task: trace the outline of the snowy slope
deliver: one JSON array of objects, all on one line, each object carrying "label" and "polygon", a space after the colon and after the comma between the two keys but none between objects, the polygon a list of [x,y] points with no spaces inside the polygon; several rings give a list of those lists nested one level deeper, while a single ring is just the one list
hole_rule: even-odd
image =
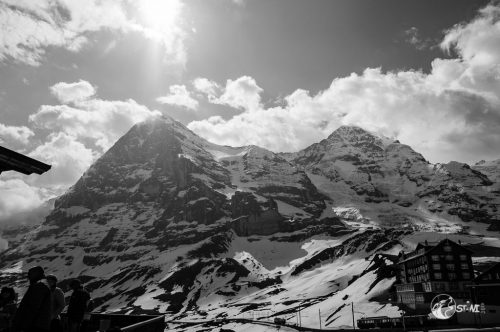
[{"label": "snowy slope", "polygon": [[[247,318],[266,321],[280,316],[293,324],[300,308],[304,326],[318,327],[321,315],[323,327],[351,326],[350,310],[353,302],[356,311],[368,315],[399,315],[399,309],[385,300],[394,280],[391,257],[403,249],[410,250],[421,240],[451,235],[479,250],[474,259],[478,264],[495,261],[500,247],[497,180],[497,163],[470,166],[455,162],[433,165],[408,146],[355,127],[341,127],[324,140],[296,153],[279,154],[254,146],[234,147],[215,145],[198,136],[173,119],[166,117],[137,124],[85,172],[76,184],[56,201],[54,209],[42,225],[23,233],[11,233],[9,250],[0,254],[0,283],[13,284],[21,291],[25,286],[21,273],[34,264],[40,264],[64,281],[79,275],[103,312],[164,312],[173,320],[212,321],[217,318]],[[252,330],[247,323],[226,323],[234,330]]]},{"label": "snowy slope", "polygon": [[498,229],[500,223],[497,210],[500,204],[499,195],[493,189],[495,184],[486,175],[466,164],[455,162],[433,165],[426,161],[422,155],[412,150],[409,146],[377,136],[357,127],[340,127],[326,139],[294,154],[288,155],[288,159],[300,165],[308,174],[315,186],[329,195],[335,203],[336,207],[345,208],[355,206],[381,224],[391,223],[395,220],[412,222],[419,218],[426,219],[426,211],[449,220],[477,221],[490,224],[490,229]]}]

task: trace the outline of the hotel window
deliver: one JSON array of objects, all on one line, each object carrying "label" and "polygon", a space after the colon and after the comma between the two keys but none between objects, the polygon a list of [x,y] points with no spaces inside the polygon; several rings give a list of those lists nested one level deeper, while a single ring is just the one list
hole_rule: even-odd
[{"label": "hotel window", "polygon": [[441,265],[439,264],[433,264],[432,266],[434,270],[440,270],[441,269]]},{"label": "hotel window", "polygon": [[469,267],[468,263],[461,263],[461,269],[465,270],[469,269]]},{"label": "hotel window", "polygon": [[444,251],[447,252],[451,252],[452,250],[451,246],[447,245],[445,246],[444,247]]},{"label": "hotel window", "polygon": [[448,277],[450,280],[454,280],[458,278],[457,277],[456,273],[450,272],[449,274],[448,272]]},{"label": "hotel window", "polygon": [[453,255],[446,255],[445,258],[446,260],[451,261],[453,260]]},{"label": "hotel window", "polygon": [[467,255],[462,254],[461,256],[460,254],[460,260],[464,261],[467,260]]},{"label": "hotel window", "polygon": [[451,270],[451,271],[455,270],[455,265],[453,264],[446,264],[446,268],[447,270]]},{"label": "hotel window", "polygon": [[432,261],[439,261],[439,256],[437,255],[432,255],[431,257]]},{"label": "hotel window", "polygon": [[463,279],[468,280],[470,279],[470,273],[466,272],[462,272],[462,275]]},{"label": "hotel window", "polygon": [[434,278],[440,280],[438,279],[442,279],[442,273],[438,272],[435,272],[434,274]]},{"label": "hotel window", "polygon": [[444,291],[445,289],[445,285],[442,283],[434,283],[433,286],[434,284],[434,289],[437,291]]}]

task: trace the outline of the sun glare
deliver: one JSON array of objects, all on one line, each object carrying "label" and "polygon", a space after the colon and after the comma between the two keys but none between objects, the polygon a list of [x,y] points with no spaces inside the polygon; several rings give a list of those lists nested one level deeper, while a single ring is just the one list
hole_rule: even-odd
[{"label": "sun glare", "polygon": [[173,28],[175,25],[181,10],[181,4],[179,0],[142,0],[139,8],[145,25],[151,29],[159,33],[164,33]]}]

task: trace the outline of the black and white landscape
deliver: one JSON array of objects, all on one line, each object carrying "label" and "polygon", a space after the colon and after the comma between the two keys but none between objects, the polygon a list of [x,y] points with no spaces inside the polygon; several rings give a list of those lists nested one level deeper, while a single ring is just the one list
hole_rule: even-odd
[{"label": "black and white landscape", "polygon": [[99,158],[65,194],[56,199],[54,209],[42,224],[23,237],[7,233],[11,248],[2,255],[2,280],[16,279],[24,266],[40,263],[64,279],[77,275],[85,280],[99,306],[98,310],[126,313],[166,312],[177,319],[199,320],[246,317],[250,315],[293,317],[298,307],[302,309],[302,325],[313,327],[318,324],[318,308],[324,314],[324,326],[350,326],[351,319],[349,302],[354,302],[358,311],[368,316],[399,314],[399,308],[387,302],[390,289],[395,280],[394,271],[387,268],[401,250],[411,251],[418,241],[450,238],[474,246],[481,255],[473,258],[479,262],[500,260],[498,235],[500,195],[498,188],[499,162],[484,162],[472,167],[462,163],[432,164],[408,145],[375,135],[358,127],[341,126],[327,138],[296,153],[275,153],[257,146],[231,147],[210,143],[171,118],[160,117],[136,125]]},{"label": "black and white landscape", "polygon": [[[213,322],[234,318],[263,319],[285,318],[289,323],[297,323],[314,328],[351,327],[354,318],[377,316],[400,317],[403,309],[390,299],[395,286],[397,254],[414,250],[418,242],[433,242],[448,238],[471,250],[475,272],[500,261],[500,11],[499,2],[450,0],[387,1],[203,0],[81,0],[25,1],[0,0],[0,145],[51,165],[51,169],[42,175],[3,171],[0,176],[0,286],[11,285],[21,294],[26,290],[25,271],[38,264],[65,283],[78,276],[90,291],[98,312],[127,314],[162,313],[172,321]],[[266,327],[225,321],[218,327],[236,331],[264,331]],[[197,331],[195,327],[175,325],[178,330]]]}]

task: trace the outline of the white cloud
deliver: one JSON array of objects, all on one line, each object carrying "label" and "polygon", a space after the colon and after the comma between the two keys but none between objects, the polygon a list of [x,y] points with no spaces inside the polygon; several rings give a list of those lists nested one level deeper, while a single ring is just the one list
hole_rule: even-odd
[{"label": "white cloud", "polygon": [[432,43],[433,42],[429,39],[423,39],[417,27],[411,27],[403,32],[405,39],[406,42],[412,45],[417,49],[419,50],[423,50],[430,47]]},{"label": "white cloud", "polygon": [[[246,77],[226,83],[225,93],[217,100],[246,111],[227,120],[217,117],[191,122],[188,127],[208,139],[221,144],[237,145],[252,144],[260,145],[275,151],[296,151],[324,138],[341,125],[357,125],[388,136],[396,137],[402,142],[408,144],[432,161],[446,162],[450,160],[471,161],[482,159],[496,159],[500,157],[498,150],[500,143],[500,8],[488,5],[473,22],[455,27],[449,31],[442,43],[442,47],[455,48],[459,56],[455,59],[435,59],[432,63],[432,70],[429,75],[418,71],[383,72],[378,68],[366,69],[363,73],[335,79],[328,88],[315,95],[300,89],[285,98],[286,105],[266,109],[259,103],[261,90],[252,78]],[[241,88],[243,81],[248,88]]]},{"label": "white cloud", "polygon": [[0,123],[0,142],[5,141],[11,141],[18,142],[24,144],[28,143],[30,137],[34,136],[34,132],[30,129],[25,126],[8,126]]},{"label": "white cloud", "polygon": [[419,41],[418,34],[418,28],[414,27],[412,27],[403,32],[407,38],[406,41],[410,43],[411,44],[418,44],[420,40]]},{"label": "white cloud", "polygon": [[33,65],[37,65],[44,52],[43,46],[63,46],[66,42],[70,42],[71,38],[69,36],[67,41],[63,34],[57,30],[56,20],[58,20],[59,12],[54,12],[53,16],[48,14],[49,8],[48,3],[44,3],[32,4],[28,2],[21,2],[17,4],[13,1],[2,1],[0,4],[0,29],[3,33],[0,42],[0,61],[9,57],[18,61]]},{"label": "white cloud", "polygon": [[52,166],[50,170],[42,175],[30,176],[27,182],[30,184],[52,189],[60,194],[62,190],[75,183],[78,179],[97,157],[97,153],[91,149],[86,147],[83,143],[78,141],[76,137],[63,132],[58,132],[50,135],[45,142],[30,153],[31,157],[44,161]]},{"label": "white cloud", "polygon": [[217,96],[220,92],[221,88],[220,87],[216,82],[209,80],[206,78],[197,78],[192,82],[196,91],[200,92],[206,95],[209,101],[215,103],[217,98]]},{"label": "white cloud", "polygon": [[45,188],[38,185],[30,183],[34,176],[26,176],[11,172],[6,172],[2,174],[0,181],[0,191],[3,195],[0,195],[0,229],[3,225],[16,224],[37,224],[41,223],[53,207],[54,197],[62,192],[62,190],[55,191],[49,188]]},{"label": "white cloud", "polygon": [[443,60],[435,66],[446,66],[447,71],[454,73],[455,76],[450,77],[450,84],[497,101],[500,99],[500,5],[495,6],[489,5],[481,10],[479,16],[470,23],[458,25],[448,31],[448,32],[440,46],[448,50],[453,48],[459,53],[460,57],[459,61],[447,60]]},{"label": "white cloud", "polygon": [[0,219],[0,223],[5,224],[14,223],[21,224],[41,222],[51,209],[49,200],[63,193],[70,185],[74,184],[77,180],[96,158],[97,154],[75,138],[75,137],[62,132],[50,134],[44,143],[33,150],[27,155],[51,165],[51,169],[42,175],[33,174],[28,176],[11,172],[2,173],[2,178],[0,182]]},{"label": "white cloud", "polygon": [[80,82],[68,83],[64,82],[60,82],[54,85],[50,89],[52,94],[58,98],[62,103],[68,103],[76,101],[80,101],[88,98],[92,96],[96,93],[96,89],[88,82],[83,80],[78,81]]},{"label": "white cloud", "polygon": [[263,90],[259,87],[254,78],[247,76],[243,76],[235,80],[227,80],[223,94],[218,99],[216,103],[224,104],[236,108],[250,111],[253,110],[257,110],[260,106],[260,94]]},{"label": "white cloud", "polygon": [[3,223],[9,221],[18,214],[28,211],[31,211],[40,207],[44,202],[44,194],[41,189],[30,185],[20,179],[10,179],[8,180],[0,180],[0,192],[3,192],[0,196],[0,222]]},{"label": "white cloud", "polygon": [[195,90],[207,96],[209,103],[225,105],[238,109],[247,111],[258,110],[260,106],[262,108],[260,95],[264,90],[258,86],[254,78],[247,76],[243,76],[234,80],[228,79],[225,86],[223,88],[217,83],[206,78],[197,78],[192,82]]},{"label": "white cloud", "polygon": [[181,0],[166,0],[161,3],[168,3],[163,12],[156,12],[157,17],[170,17],[170,25],[159,28],[150,25],[151,18],[145,17],[137,17],[139,7],[151,7],[152,3],[161,0],[143,0],[139,1],[123,0],[90,0],[86,1],[72,0],[50,0],[36,1],[0,0],[0,29],[4,32],[0,40],[0,62],[9,59],[35,66],[40,64],[48,47],[60,47],[77,53],[89,41],[89,33],[105,30],[126,33],[134,31],[141,33],[144,37],[158,41],[163,47],[166,56],[166,60],[184,65],[186,60],[186,53],[184,45],[185,33],[179,26],[178,21],[182,4]]},{"label": "white cloud", "polygon": [[[151,111],[146,107],[137,103],[131,99],[124,101],[109,101],[93,98],[95,99],[73,100],[72,106],[64,105],[44,105],[35,113],[30,116],[29,120],[39,127],[52,130],[56,132],[60,131],[78,138],[91,140],[104,151],[109,148],[112,144],[136,123],[147,119],[153,117],[161,115],[160,111]],[[72,88],[69,95],[74,96]],[[63,83],[58,83],[66,86],[69,84]],[[81,94],[75,94],[81,96]]]},{"label": "white cloud", "polygon": [[196,99],[192,98],[190,93],[189,93],[184,85],[173,85],[169,87],[170,94],[160,97],[156,99],[159,103],[163,104],[167,104],[181,106],[191,110],[195,110],[199,107],[199,103]]},{"label": "white cloud", "polygon": [[458,51],[464,60],[474,65],[487,65],[498,64],[500,61],[500,54],[498,54],[500,35],[500,7],[497,5],[489,5],[479,11],[479,16],[471,22],[457,25],[448,31],[444,39],[441,44],[443,48],[447,49],[454,48]]},{"label": "white cloud", "polygon": [[[250,111],[257,110],[262,107],[260,95],[263,90],[257,84],[254,78],[247,76],[242,76],[234,80],[227,80],[224,88],[215,82],[203,77],[199,77],[193,80],[192,83],[194,90],[206,96],[210,103],[215,104],[225,105],[242,110]],[[199,102],[191,96],[185,85],[172,85],[170,88],[170,94],[166,96],[155,99],[161,103],[182,106],[194,110],[198,108]]]}]

